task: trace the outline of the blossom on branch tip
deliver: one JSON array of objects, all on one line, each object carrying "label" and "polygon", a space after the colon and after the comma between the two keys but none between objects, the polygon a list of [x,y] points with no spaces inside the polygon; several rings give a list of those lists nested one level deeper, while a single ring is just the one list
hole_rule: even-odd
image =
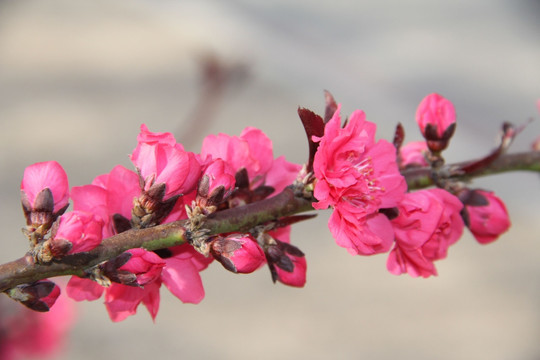
[{"label": "blossom on branch tip", "polygon": [[472,190],[484,198],[487,204],[476,204],[465,201],[465,205],[463,212],[465,223],[477,241],[482,244],[487,244],[496,240],[500,235],[508,230],[511,224],[507,210],[503,201],[492,192],[481,190]]},{"label": "blossom on branch tip", "polygon": [[399,215],[391,221],[395,235],[395,244],[389,255],[387,262],[387,270],[396,275],[407,273],[412,277],[438,275],[433,262],[446,257],[449,246],[458,241],[463,231],[464,224],[460,214],[463,205],[459,199],[445,190],[438,188],[407,193],[398,206]]},{"label": "blossom on branch tip", "polygon": [[445,149],[448,145],[450,139],[454,133],[456,124],[456,117],[454,105],[447,99],[436,93],[432,93],[425,97],[420,103],[416,112],[416,121],[425,139],[430,150],[434,152],[439,152]]},{"label": "blossom on branch tip", "polygon": [[388,218],[378,210],[395,207],[402,198],[407,187],[406,183],[397,166],[395,146],[384,140],[375,141],[376,124],[365,120],[365,113],[358,110],[352,113],[345,127],[341,128],[340,106],[326,126],[323,137],[319,138],[320,143],[314,159],[314,174],[316,178],[314,196],[319,201],[312,204],[315,209],[325,209],[331,206],[334,210],[328,225],[338,245],[346,248],[352,254],[369,255],[389,251],[393,237]]}]

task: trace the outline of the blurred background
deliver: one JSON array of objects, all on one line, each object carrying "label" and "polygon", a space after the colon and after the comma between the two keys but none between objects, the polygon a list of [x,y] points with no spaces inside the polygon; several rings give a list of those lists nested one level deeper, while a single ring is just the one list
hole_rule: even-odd
[{"label": "blurred background", "polygon": [[[19,201],[19,186],[25,166],[39,161],[56,160],[64,166],[72,186],[85,185],[117,164],[131,166],[127,155],[134,149],[141,122],[154,131],[170,131],[192,151],[198,152],[205,134],[223,132],[238,135],[245,126],[258,126],[273,140],[275,155],[286,155],[291,162],[304,162],[307,155],[306,139],[296,113],[298,105],[322,113],[324,109],[323,89],[331,91],[347,115],[357,107],[366,111],[368,120],[378,123],[378,137],[391,139],[396,122],[403,122],[409,140],[421,139],[413,117],[422,97],[436,91],[454,102],[458,116],[457,132],[446,155],[449,162],[482,156],[492,148],[503,120],[521,124],[536,118],[517,139],[511,151],[525,151],[540,133],[536,103],[540,96],[540,2],[536,0],[491,0],[439,2],[390,0],[378,2],[335,0],[330,2],[294,1],[206,0],[192,1],[170,0],[5,0],[0,2],[0,223],[2,231],[0,261],[7,262],[23,255],[28,245],[20,230],[24,223]],[[322,213],[317,220],[295,226],[291,240],[307,254],[309,279],[304,290],[272,284],[266,268],[248,276],[233,275],[215,264],[202,273],[207,295],[200,305],[183,304],[163,288],[160,312],[154,324],[143,306],[138,314],[120,323],[111,323],[101,301],[79,304],[78,320],[60,359],[146,359],[151,356],[163,358],[276,359],[396,359],[540,359],[540,180],[537,174],[516,173],[478,180],[476,186],[494,190],[506,202],[514,226],[494,244],[480,246],[468,233],[450,249],[448,258],[436,264],[440,276],[421,280],[387,273],[385,256],[353,257],[335,244],[327,228],[328,213]]]}]

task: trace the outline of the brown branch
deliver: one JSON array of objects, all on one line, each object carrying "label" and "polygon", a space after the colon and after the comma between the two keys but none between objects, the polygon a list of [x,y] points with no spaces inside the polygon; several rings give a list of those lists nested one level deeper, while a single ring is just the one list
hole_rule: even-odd
[{"label": "brown branch", "polygon": [[[104,261],[112,259],[127,250],[141,247],[151,250],[155,250],[180,245],[187,242],[189,236],[187,232],[188,219],[144,229],[130,230],[103,240],[101,244],[91,251],[67,256],[56,262],[48,264],[36,264],[31,256],[27,255],[19,259],[0,266],[0,292],[18,285],[32,282],[46,278],[65,275],[73,275],[84,276],[84,271]],[[208,218],[203,225],[204,229],[209,230],[208,235],[240,231],[246,231],[257,225],[301,212],[312,210],[311,201],[302,198],[296,197],[291,189],[288,188],[274,197],[244,206],[218,212]]]},{"label": "brown branch", "polygon": [[[502,155],[488,165],[482,168],[476,169],[472,172],[466,173],[461,172],[461,169],[467,168],[467,166],[479,160],[473,160],[444,166],[440,173],[446,173],[449,179],[466,181],[478,177],[503,173],[513,171],[527,171],[540,172],[540,152],[538,151]],[[402,173],[406,178],[409,190],[416,189],[420,189],[432,186],[435,184],[432,174],[432,169],[428,167],[421,167],[419,168],[410,168],[403,171]]]},{"label": "brown branch", "polygon": [[[65,275],[84,275],[84,271],[100,263],[114,258],[129,249],[141,247],[151,250],[155,250],[183,244],[187,242],[190,235],[186,229],[188,225],[188,220],[183,220],[146,229],[130,230],[106,239],[96,248],[89,252],[66,256],[62,260],[48,264],[36,264],[31,256],[27,255],[19,259],[0,266],[0,291],[4,291],[18,285],[28,283],[47,278]],[[283,192],[271,198],[236,208],[220,211],[208,217],[202,225],[202,229],[206,229],[208,235],[233,232],[248,231],[257,225],[262,224],[299,213],[313,210],[311,201],[302,197],[296,196],[291,188],[286,188]],[[523,153],[503,155],[484,168],[468,174],[452,173],[473,162],[471,161],[445,166],[452,179],[466,179],[511,171],[523,170],[540,172],[540,151]],[[434,185],[430,168],[415,168],[403,171],[410,189],[419,189]]]}]

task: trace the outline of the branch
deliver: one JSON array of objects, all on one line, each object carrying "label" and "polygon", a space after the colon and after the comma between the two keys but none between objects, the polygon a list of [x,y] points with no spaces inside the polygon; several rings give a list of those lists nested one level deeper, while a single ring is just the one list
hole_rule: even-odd
[{"label": "branch", "polygon": [[[190,221],[182,220],[145,229],[129,230],[119,234],[103,240],[101,244],[91,251],[66,256],[59,261],[48,264],[36,264],[31,256],[27,255],[19,259],[0,266],[0,292],[21,284],[29,283],[46,278],[65,275],[73,275],[84,276],[84,270],[115,257],[130,249],[143,247],[148,250],[155,250],[185,244],[188,238],[187,227]],[[287,188],[281,193],[274,197],[244,206],[218,212],[207,218],[202,227],[209,230],[208,235],[249,230],[256,225],[301,212],[312,210],[311,201],[302,198],[296,197],[291,189]]]},{"label": "branch", "polygon": [[[471,164],[479,161],[475,160],[447,165],[442,169],[441,173],[445,172],[449,175],[448,179],[467,181],[473,178],[490,175],[498,174],[513,171],[527,171],[540,172],[540,151],[527,152],[512,154],[506,154],[502,155],[488,165],[469,173],[465,174],[459,170]],[[402,173],[406,178],[409,190],[427,188],[435,184],[432,174],[432,169],[429,167],[422,167],[420,168],[410,168],[403,171]]]},{"label": "branch", "polygon": [[[73,275],[84,276],[84,271],[100,263],[114,258],[129,249],[142,247],[148,250],[155,250],[184,244],[188,241],[189,233],[187,229],[189,220],[182,220],[145,229],[130,230],[103,240],[99,246],[91,251],[67,256],[56,262],[44,265],[34,263],[33,258],[27,255],[19,259],[0,266],[0,291],[4,291],[21,284],[29,283],[46,278],[65,275]],[[234,232],[246,232],[258,225],[284,217],[307,211],[313,210],[312,201],[295,195],[291,188],[286,188],[283,192],[273,197],[247,205],[217,212],[209,216],[202,224],[202,228],[207,229],[209,235]],[[444,166],[452,179],[461,180],[467,180],[476,177],[521,170],[540,172],[540,152],[528,152],[523,153],[503,155],[485,167],[468,174],[460,174],[458,170],[475,161],[464,162]],[[420,189],[434,185],[431,168],[426,167],[407,169],[403,172],[410,189]]]}]

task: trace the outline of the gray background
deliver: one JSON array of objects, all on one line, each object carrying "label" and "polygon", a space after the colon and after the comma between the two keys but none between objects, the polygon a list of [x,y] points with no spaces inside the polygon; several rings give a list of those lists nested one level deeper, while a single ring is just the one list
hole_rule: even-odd
[{"label": "gray background", "polygon": [[[144,122],[154,131],[173,131],[193,151],[199,151],[203,134],[222,132],[237,134],[247,125],[262,128],[274,142],[275,153],[298,163],[306,159],[306,141],[295,111],[299,105],[323,112],[323,89],[331,90],[347,114],[359,107],[379,126],[378,137],[390,139],[396,122],[403,122],[410,140],[420,139],[413,117],[418,103],[428,93],[439,92],[455,103],[459,126],[446,158],[453,162],[480,156],[491,149],[501,121],[525,122],[532,117],[537,119],[517,140],[512,151],[525,150],[540,131],[536,101],[540,96],[540,2],[531,0],[427,1],[300,1],[52,0],[0,1],[0,226],[2,230],[1,262],[21,256],[28,247],[19,229],[24,225],[17,192],[25,165],[54,158],[63,165],[73,186],[86,184],[118,163],[130,166],[127,156],[135,146],[140,124]],[[436,264],[440,275],[426,280],[388,274],[385,267],[386,256],[353,257],[334,243],[326,227],[328,213],[322,213],[317,220],[294,227],[292,240],[305,252],[308,260],[308,283],[302,290],[272,284],[265,268],[249,276],[235,276],[215,264],[202,274],[207,296],[198,306],[183,304],[163,289],[160,312],[154,324],[145,310],[121,323],[111,323],[101,301],[79,304],[79,318],[62,359],[146,359],[150,356],[163,358],[280,359],[306,358],[381,359],[540,359],[540,268],[539,175],[514,173],[480,180],[476,186],[493,189],[506,201],[513,223],[511,230],[493,245],[479,246],[468,233],[449,252],[449,258]],[[192,128],[201,87],[199,58],[208,53],[218,56],[224,64],[244,64],[249,75],[226,90],[209,123]]]}]

